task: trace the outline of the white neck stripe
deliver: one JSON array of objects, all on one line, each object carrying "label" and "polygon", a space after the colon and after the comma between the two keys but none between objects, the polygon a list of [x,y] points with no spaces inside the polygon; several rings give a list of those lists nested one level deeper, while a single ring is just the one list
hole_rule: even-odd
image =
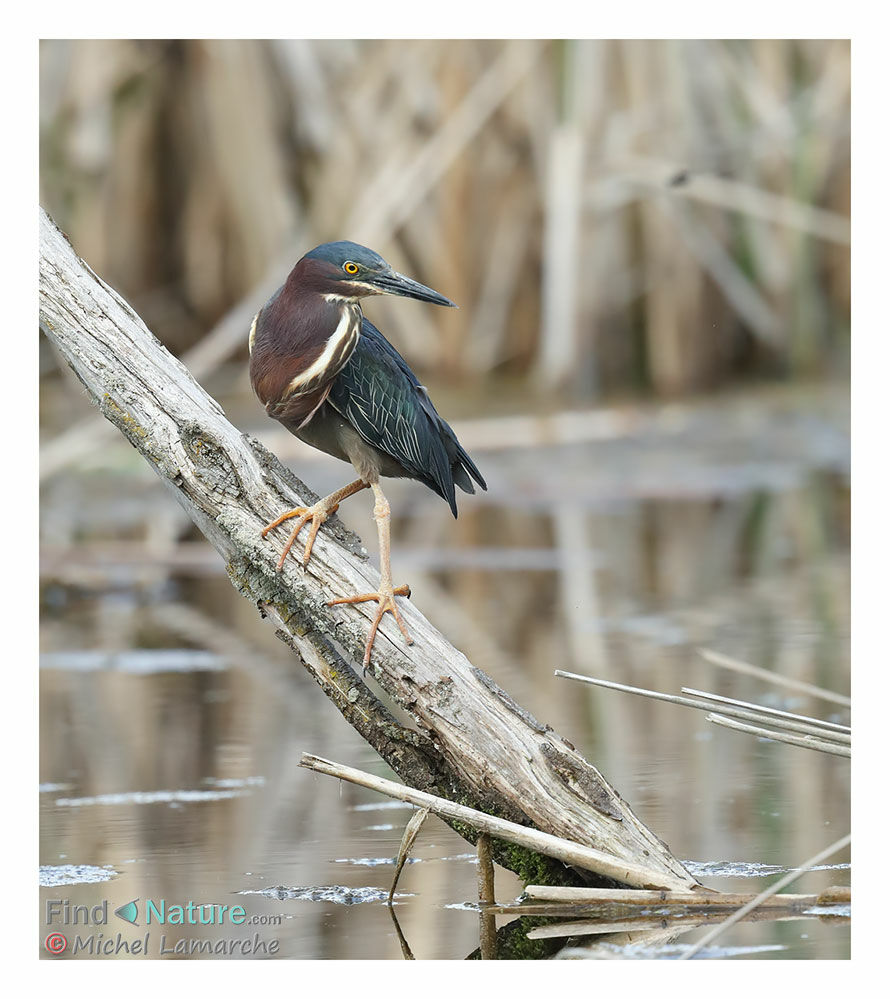
[{"label": "white neck stripe", "polygon": [[297,392],[300,388],[323,374],[335,356],[351,337],[357,340],[360,312],[357,308],[344,307],[342,311],[340,320],[335,330],[328,340],[323,351],[310,367],[295,377],[289,384],[285,392],[285,396]]}]

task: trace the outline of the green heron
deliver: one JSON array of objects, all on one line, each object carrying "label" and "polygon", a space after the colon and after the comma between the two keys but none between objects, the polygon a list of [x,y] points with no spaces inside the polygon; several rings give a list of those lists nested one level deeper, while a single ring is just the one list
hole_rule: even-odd
[{"label": "green heron", "polygon": [[370,486],[375,496],[374,516],[378,529],[381,577],[379,591],[333,600],[328,605],[374,601],[378,604],[364,653],[364,667],[369,666],[372,647],[383,615],[391,611],[408,644],[413,644],[396,605],[395,596],[410,596],[408,586],[393,586],[390,562],[390,508],[379,483],[380,476],[416,478],[446,500],[456,518],[455,486],[473,494],[473,479],[483,490],[487,487],[480,473],[404,359],[362,313],[361,298],[390,293],[453,308],[454,303],[428,287],[398,273],[377,253],[350,241],[322,244],[306,254],[255,317],[249,335],[251,385],[268,413],[300,439],[322,451],[353,464],[359,478],[309,507],[288,510],[262,530],[263,537],[288,519],[297,518],[277,565],[279,571],[304,525],[310,524],[302,561],[307,564],[320,526],[336,511],[342,500]]}]

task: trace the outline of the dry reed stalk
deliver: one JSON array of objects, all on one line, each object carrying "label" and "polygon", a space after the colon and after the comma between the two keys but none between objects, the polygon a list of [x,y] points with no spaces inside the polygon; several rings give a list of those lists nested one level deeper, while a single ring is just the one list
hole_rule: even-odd
[{"label": "dry reed stalk", "polygon": [[820,739],[812,735],[794,735],[771,728],[746,724],[718,714],[708,714],[705,719],[721,726],[770,740],[847,758],[851,758],[851,750],[849,746],[840,745],[836,742]]},{"label": "dry reed stalk", "polygon": [[713,235],[705,224],[697,219],[694,214],[663,200],[659,207],[670,217],[675,231],[691,254],[698,262],[703,272],[708,274],[721,290],[738,315],[761,340],[773,347],[783,347],[781,322],[768,302],[762,297],[754,283],[748,279],[741,268]]},{"label": "dry reed stalk", "polygon": [[[699,379],[698,365],[701,354],[695,350],[695,331],[698,327],[692,317],[699,309],[701,290],[700,273],[689,255],[678,251],[671,225],[660,211],[656,199],[647,199],[636,206],[641,236],[640,265],[651,279],[644,300],[646,346],[651,383],[660,395],[678,395],[695,386]],[[644,41],[622,42],[629,97],[632,106],[650,109],[672,142],[677,142],[682,69],[677,65],[675,48]]]},{"label": "dry reed stalk", "polygon": [[620,882],[645,887],[657,886],[673,879],[635,864],[626,863],[601,851],[588,847],[457,804],[447,799],[413,789],[373,775],[304,752],[299,765],[338,779],[342,779],[399,800],[406,801],[421,808],[428,808],[442,817],[469,825],[480,832],[517,844]]},{"label": "dry reed stalk", "polygon": [[[725,703],[730,699],[719,699],[726,705],[720,709],[723,715],[751,721],[764,721],[776,728],[799,733],[807,738],[799,740],[788,737],[780,741],[790,741],[797,745],[811,745],[813,749],[824,744],[833,744],[837,750],[836,755],[849,755],[849,743],[851,738],[848,732],[838,731],[842,726],[771,709],[760,710],[760,706],[741,702],[735,704],[746,704],[746,707],[732,707]],[[709,695],[694,697],[667,694],[606,680],[571,673],[557,669],[554,675],[590,684],[710,712],[714,710],[714,698]],[[816,737],[815,742],[809,741],[812,736]],[[727,721],[722,723],[735,728]],[[709,720],[718,720],[709,716]]]},{"label": "dry reed stalk", "polygon": [[[236,258],[227,262],[224,279],[229,280],[237,273],[242,286],[251,287],[262,280],[267,265],[295,227],[298,211],[293,189],[288,182],[286,164],[278,138],[277,110],[270,91],[267,44],[225,39],[198,41],[193,71],[201,76],[197,91],[204,99],[201,117],[206,126],[202,154],[208,158],[207,172],[217,176],[219,204],[231,207],[232,244],[238,248]],[[186,227],[183,234],[202,241],[190,251],[197,261],[206,250],[203,226]]]},{"label": "dry reed stalk", "polygon": [[482,274],[479,292],[467,329],[465,359],[475,371],[486,373],[510,355],[511,345],[508,340],[509,329],[508,325],[517,286],[521,278],[523,259],[529,248],[528,229],[532,219],[533,209],[516,184],[509,183],[497,199],[498,206],[489,243],[482,266]]},{"label": "dry reed stalk", "polygon": [[705,699],[723,705],[728,705],[752,710],[766,718],[771,717],[793,721],[804,722],[805,726],[799,730],[803,731],[811,729],[815,733],[830,733],[831,737],[841,742],[851,742],[851,726],[759,705],[744,701],[687,687],[682,687],[680,692],[696,697]]},{"label": "dry reed stalk", "polygon": [[709,649],[699,648],[699,653],[707,662],[737,672],[756,677],[769,683],[807,694],[815,698],[828,701],[847,707],[851,707],[851,699],[845,696],[793,678],[786,677],[773,671],[762,668]]},{"label": "dry reed stalk", "polygon": [[540,46],[531,43],[523,46],[505,45],[501,54],[473,86],[435,135],[406,156],[403,152],[396,161],[387,164],[385,173],[369,185],[347,221],[345,228],[379,241],[381,234],[394,232],[411,216],[420,200],[440,180],[451,165],[478,133],[510,92],[532,69],[540,54]]},{"label": "dry reed stalk", "polygon": [[400,875],[409,857],[417,836],[430,812],[430,808],[422,808],[415,811],[409,819],[402,836],[396,861],[394,874],[389,893],[388,900],[391,906]]}]

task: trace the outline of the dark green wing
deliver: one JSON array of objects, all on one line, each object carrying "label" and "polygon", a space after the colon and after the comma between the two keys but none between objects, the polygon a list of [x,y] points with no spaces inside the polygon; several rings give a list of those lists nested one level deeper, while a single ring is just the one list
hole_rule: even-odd
[{"label": "dark green wing", "polygon": [[426,391],[398,352],[367,319],[363,319],[362,331],[350,360],[334,380],[328,400],[352,425],[365,441],[394,458],[413,477],[423,482],[446,500],[456,517],[455,484],[467,492],[474,493],[473,480],[484,490],[486,485],[476,466],[458,441],[452,429],[438,414]]}]

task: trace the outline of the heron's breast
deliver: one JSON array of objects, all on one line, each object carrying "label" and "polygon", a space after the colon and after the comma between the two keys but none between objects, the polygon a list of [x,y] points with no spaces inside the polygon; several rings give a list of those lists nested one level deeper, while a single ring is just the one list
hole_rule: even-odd
[{"label": "heron's breast", "polygon": [[281,419],[285,409],[289,410],[292,403],[298,410],[305,411],[310,399],[316,400],[308,409],[314,409],[320,399],[326,395],[332,381],[348,361],[357,343],[361,328],[361,312],[357,305],[347,304],[335,307],[332,315],[328,302],[320,315],[302,314],[281,316],[275,306],[277,302],[259,311],[252,324],[249,338],[250,356],[250,378],[254,391],[272,416]]}]

